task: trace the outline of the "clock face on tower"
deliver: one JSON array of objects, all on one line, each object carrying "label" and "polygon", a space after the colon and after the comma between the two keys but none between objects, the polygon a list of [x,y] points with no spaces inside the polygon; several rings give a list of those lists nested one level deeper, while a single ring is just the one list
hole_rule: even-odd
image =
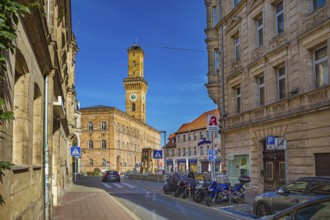
[{"label": "clock face on tower", "polygon": [[135,94],[131,94],[129,97],[131,101],[136,101],[137,97],[137,95]]}]

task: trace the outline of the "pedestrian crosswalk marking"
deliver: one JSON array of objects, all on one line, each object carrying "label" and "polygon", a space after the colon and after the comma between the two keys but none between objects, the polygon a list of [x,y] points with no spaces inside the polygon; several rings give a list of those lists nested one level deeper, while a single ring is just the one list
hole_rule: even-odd
[{"label": "pedestrian crosswalk marking", "polygon": [[136,188],[136,187],[131,185],[127,183],[121,183],[124,185],[130,188]]},{"label": "pedestrian crosswalk marking", "polygon": [[125,187],[117,183],[114,183],[112,184],[119,188],[123,188]]},{"label": "pedestrian crosswalk marking", "polygon": [[107,188],[112,188],[112,186],[106,183],[102,183],[102,185],[103,185]]}]

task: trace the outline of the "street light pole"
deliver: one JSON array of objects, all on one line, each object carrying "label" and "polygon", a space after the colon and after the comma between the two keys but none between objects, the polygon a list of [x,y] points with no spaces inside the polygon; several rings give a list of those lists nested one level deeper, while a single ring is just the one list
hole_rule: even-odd
[{"label": "street light pole", "polygon": [[164,133],[164,148],[163,146],[164,152],[164,181],[166,185],[166,164],[167,166],[166,161],[166,131],[161,131],[159,132]]}]

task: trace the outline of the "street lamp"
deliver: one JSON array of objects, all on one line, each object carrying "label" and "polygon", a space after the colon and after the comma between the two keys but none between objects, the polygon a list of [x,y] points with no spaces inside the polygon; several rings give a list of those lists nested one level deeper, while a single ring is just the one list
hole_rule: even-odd
[{"label": "street lamp", "polygon": [[163,147],[164,151],[164,180],[166,185],[166,131],[160,131],[160,133],[164,133],[164,149]]}]

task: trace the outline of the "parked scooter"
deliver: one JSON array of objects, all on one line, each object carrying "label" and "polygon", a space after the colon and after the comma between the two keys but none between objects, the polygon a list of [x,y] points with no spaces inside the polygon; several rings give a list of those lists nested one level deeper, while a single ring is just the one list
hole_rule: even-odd
[{"label": "parked scooter", "polygon": [[180,179],[180,177],[178,173],[174,173],[173,175],[169,175],[166,181],[166,183],[163,187],[164,193],[167,194],[171,194],[169,193],[174,192],[176,191],[178,187],[178,183]]}]

